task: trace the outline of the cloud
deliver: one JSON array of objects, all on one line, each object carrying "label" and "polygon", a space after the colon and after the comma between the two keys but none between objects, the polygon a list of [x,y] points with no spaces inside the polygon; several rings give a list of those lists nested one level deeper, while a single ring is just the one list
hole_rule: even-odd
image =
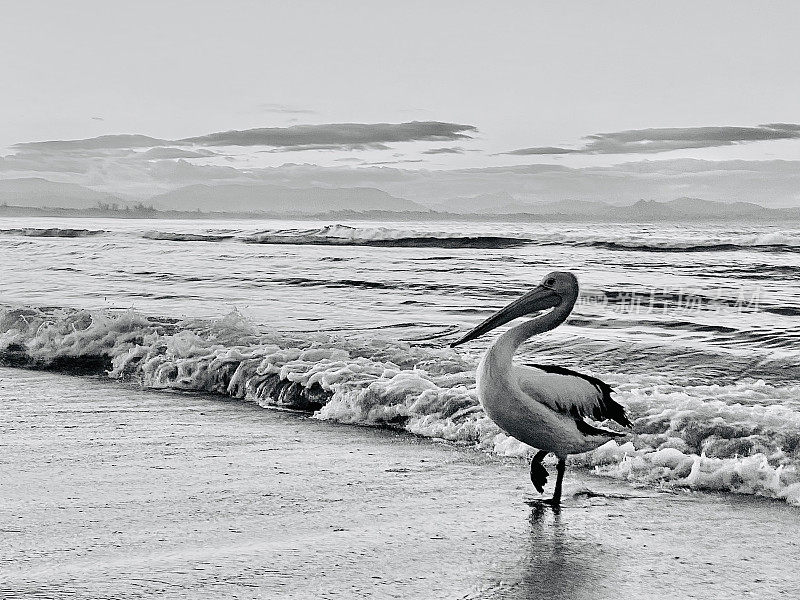
[{"label": "cloud", "polygon": [[555,147],[532,147],[530,148],[524,148],[502,153],[500,154],[509,155],[558,155],[578,152],[578,150]]},{"label": "cloud", "polygon": [[414,163],[418,163],[425,162],[421,159],[403,159],[399,160],[389,161],[367,162],[363,163],[366,165],[375,166],[388,165],[399,164]]},{"label": "cloud", "polygon": [[598,154],[658,153],[676,150],[725,146],[760,141],[795,139],[800,138],[800,125],[785,123],[774,123],[752,127],[718,126],[678,128],[653,128],[593,134],[585,137],[586,143],[581,148],[538,147],[524,148],[501,153],[507,155],[525,155]]},{"label": "cloud", "polygon": [[422,154],[428,154],[432,155],[441,154],[464,154],[464,149],[460,147],[442,147],[440,148],[435,148],[427,150],[422,152]]},{"label": "cloud", "polygon": [[213,182],[217,180],[245,179],[249,178],[247,173],[233,167],[210,165],[196,165],[180,159],[176,161],[168,160],[153,161],[147,169],[147,173],[157,181],[184,184],[188,184],[204,182]]},{"label": "cloud", "polygon": [[171,144],[169,141],[136,134],[118,134],[116,135],[106,135],[88,139],[70,140],[59,140],[17,143],[11,147],[21,149],[50,150],[55,151],[90,150],[133,148],[152,147]]},{"label": "cloud", "polygon": [[135,153],[135,157],[149,160],[160,159],[195,158],[205,158],[215,156],[219,155],[212,151],[206,149],[188,150],[182,148],[168,147],[155,147],[144,151]]},{"label": "cloud", "polygon": [[344,150],[348,151],[369,150],[390,150],[389,146],[379,143],[371,144],[353,144],[349,145],[323,144],[314,144],[302,145],[291,147],[279,147],[266,150],[260,150],[256,152],[264,153],[278,153],[317,150],[323,151]]},{"label": "cloud", "polygon": [[0,157],[0,172],[21,172],[86,173],[92,167],[92,161],[86,157],[67,154],[59,154],[43,153],[35,151],[26,151]]},{"label": "cloud", "polygon": [[280,151],[303,150],[346,150],[387,149],[387,143],[421,141],[452,141],[472,138],[467,134],[477,132],[475,126],[432,121],[415,121],[395,124],[387,123],[345,123],[310,125],[299,125],[218,132],[176,140],[165,140],[142,135],[107,135],[86,139],[15,143],[14,149],[33,149],[43,151],[65,151],[127,149],[174,145],[219,146],[268,146]]},{"label": "cloud", "polygon": [[466,132],[477,132],[475,126],[431,121],[414,121],[400,124],[381,123],[373,124],[349,123],[310,125],[300,125],[222,132],[184,139],[179,142],[207,146],[254,146],[259,145],[290,149],[308,148],[313,149],[324,148],[359,149],[374,147],[381,144],[397,142],[424,141],[451,141],[461,139],[470,139]]},{"label": "cloud", "polygon": [[[543,202],[567,199],[630,203],[642,198],[665,200],[686,196],[717,200],[746,200],[771,205],[800,205],[800,161],[741,161],[655,160],[656,148],[703,147],[779,139],[800,139],[800,124],[775,123],[750,127],[708,127],[630,130],[586,136],[580,148],[537,147],[511,151],[518,156],[532,155],[529,164],[446,170],[425,168],[431,156],[473,152],[469,140],[476,130],[475,126],[436,122],[300,125],[216,133],[172,142],[142,135],[109,135],[83,140],[60,140],[19,144],[13,154],[0,157],[0,178],[42,177],[53,181],[70,182],[105,191],[145,198],[183,185],[229,183],[265,183],[294,187],[373,187],[410,200],[433,203],[442,199],[504,193],[526,202]],[[337,167],[302,164],[261,167],[251,158],[258,152],[282,153],[307,149],[341,151],[329,157]],[[605,167],[572,168],[562,165],[540,164],[535,155],[619,152],[628,162]],[[343,152],[344,149],[385,149],[383,155]],[[226,144],[256,146],[222,155]],[[633,152],[643,152],[650,160],[634,160]],[[240,155],[250,157],[227,165],[226,160],[239,160]],[[423,142],[405,147],[396,142]]]}]

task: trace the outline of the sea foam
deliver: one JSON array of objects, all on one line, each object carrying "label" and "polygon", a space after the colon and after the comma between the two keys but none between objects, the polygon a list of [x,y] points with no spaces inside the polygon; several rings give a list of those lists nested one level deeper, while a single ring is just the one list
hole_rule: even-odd
[{"label": "sea foam", "polygon": [[[85,372],[103,370],[109,377],[140,382],[143,387],[208,392],[244,399],[265,406],[280,406],[313,411],[316,419],[403,429],[417,435],[442,439],[506,456],[529,457],[532,449],[501,432],[478,404],[474,377],[475,357],[448,349],[417,346],[374,334],[302,333],[259,329],[235,312],[220,320],[179,320],[151,318],[133,311],[111,312],[15,307],[0,311],[0,365]],[[635,430],[625,442],[611,441],[592,452],[572,458],[573,462],[608,476],[650,484],[761,495],[800,505],[800,383],[795,381],[779,386],[756,380],[744,380],[728,385],[673,386],[659,376],[595,373],[616,386],[616,398],[628,408]]]}]

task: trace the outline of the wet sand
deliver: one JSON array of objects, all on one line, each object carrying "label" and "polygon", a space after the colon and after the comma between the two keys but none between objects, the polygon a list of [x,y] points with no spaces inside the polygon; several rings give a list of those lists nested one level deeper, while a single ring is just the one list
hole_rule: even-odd
[{"label": "wet sand", "polygon": [[7,598],[545,598],[549,599],[793,597],[800,583],[800,510],[781,503],[745,497],[660,491],[633,487],[578,471],[568,471],[562,510],[526,503],[534,498],[524,463],[389,431],[332,424],[218,397],[144,391],[112,382],[0,368],[0,597]]}]

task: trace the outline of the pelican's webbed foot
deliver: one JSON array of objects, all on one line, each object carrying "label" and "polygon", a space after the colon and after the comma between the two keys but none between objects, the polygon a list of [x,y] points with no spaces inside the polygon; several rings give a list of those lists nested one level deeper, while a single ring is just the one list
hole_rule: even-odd
[{"label": "pelican's webbed foot", "polygon": [[539,493],[543,493],[546,482],[547,484],[548,472],[540,462],[534,459],[531,463],[530,476],[531,481],[535,488]]}]

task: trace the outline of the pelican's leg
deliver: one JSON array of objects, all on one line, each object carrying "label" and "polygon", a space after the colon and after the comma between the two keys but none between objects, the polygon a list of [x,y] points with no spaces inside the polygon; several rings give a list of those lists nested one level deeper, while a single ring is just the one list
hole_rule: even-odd
[{"label": "pelican's leg", "polygon": [[538,452],[533,458],[531,462],[530,475],[531,480],[534,486],[539,493],[542,493],[545,485],[547,481],[548,473],[541,463],[548,453],[549,452],[543,450]]},{"label": "pelican's leg", "polygon": [[548,502],[553,505],[559,505],[561,497],[563,480],[565,469],[565,458],[559,457],[557,468],[557,477],[556,484],[553,496]]}]

